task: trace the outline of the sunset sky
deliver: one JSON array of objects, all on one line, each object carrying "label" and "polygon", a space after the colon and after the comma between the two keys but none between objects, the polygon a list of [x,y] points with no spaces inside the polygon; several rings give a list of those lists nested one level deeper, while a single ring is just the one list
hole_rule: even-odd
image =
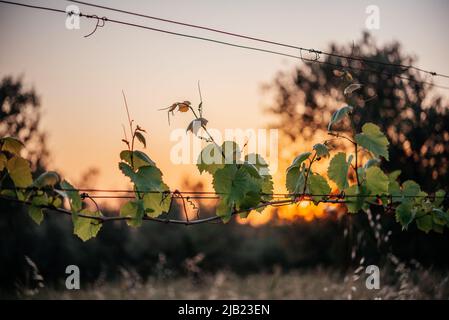
[{"label": "sunset sky", "polygon": [[[255,52],[108,23],[89,38],[82,37],[93,30],[95,21],[81,19],[81,30],[66,30],[65,15],[0,4],[0,76],[22,76],[26,85],[35,88],[40,97],[43,108],[42,129],[48,133],[48,144],[51,154],[49,169],[61,171],[68,180],[77,181],[81,173],[91,167],[98,167],[101,173],[96,187],[113,188],[125,188],[128,182],[118,170],[117,165],[122,144],[122,125],[126,120],[121,91],[125,90],[133,119],[148,131],[148,152],[164,173],[165,179],[172,189],[181,188],[181,180],[197,172],[192,165],[172,165],[168,154],[173,144],[169,139],[171,130],[188,126],[192,116],[178,113],[168,126],[166,113],[156,110],[177,101],[189,100],[198,104],[197,80],[201,82],[204,104],[204,114],[212,128],[265,128],[271,119],[262,111],[269,103],[269,97],[262,92],[261,86],[271,81],[278,71],[291,69],[300,62],[292,59]],[[96,3],[153,15],[326,51],[329,42],[349,43],[360,38],[365,26],[367,5],[374,4],[380,7],[380,29],[372,31],[379,43],[399,39],[407,52],[417,54],[419,66],[449,75],[449,44],[447,40],[449,1],[204,1],[111,1],[91,0]],[[125,20],[150,26],[245,44],[260,46],[259,44],[202,31],[80,6],[81,12]],[[21,2],[64,9],[70,2],[52,0],[28,1]],[[438,83],[449,86],[447,79],[435,79]],[[298,52],[282,49],[294,55]],[[441,92],[447,96],[448,90]]]}]

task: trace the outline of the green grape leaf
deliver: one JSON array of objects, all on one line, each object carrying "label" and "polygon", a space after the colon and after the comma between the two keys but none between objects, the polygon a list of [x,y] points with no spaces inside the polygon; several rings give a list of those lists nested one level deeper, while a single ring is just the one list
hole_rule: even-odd
[{"label": "green grape leaf", "polygon": [[398,200],[405,202],[412,202],[416,199],[415,198],[421,191],[420,187],[417,183],[412,180],[406,180],[402,185],[402,190],[401,194],[402,196],[403,197]]},{"label": "green grape leaf", "polygon": [[129,226],[136,227],[140,226],[142,224],[142,220],[145,214],[144,204],[143,200],[133,200],[124,204],[120,209],[120,216],[123,217],[127,217],[132,218],[126,221]]},{"label": "green grape leaf", "polygon": [[18,156],[14,156],[13,158],[9,159],[6,166],[8,171],[9,175],[13,181],[15,186],[19,188],[24,188],[28,187],[33,183],[32,178],[30,165],[28,161]]},{"label": "green grape leaf", "polygon": [[127,150],[123,150],[120,154],[120,158],[131,166],[136,170],[144,166],[156,166],[155,162],[149,158],[150,157],[143,152],[136,150],[132,152],[133,151]]},{"label": "green grape leaf", "polygon": [[7,158],[5,154],[4,153],[0,153],[0,172],[3,171],[6,166],[7,162]]},{"label": "green grape leaf", "polygon": [[221,200],[217,208],[217,215],[221,216],[223,221],[227,221],[230,218],[229,213],[235,208],[239,210],[248,210],[260,203],[263,180],[255,178],[249,175],[245,169],[234,164],[226,164],[223,168],[216,171],[213,178],[213,185],[215,190],[220,196]]},{"label": "green grape leaf", "polygon": [[119,169],[123,174],[131,179],[131,182],[134,182],[135,177],[136,173],[132,168],[131,166],[123,162],[119,162]]},{"label": "green grape leaf", "polygon": [[5,196],[10,198],[14,198],[13,199],[17,197],[17,195],[15,191],[14,190],[10,190],[6,189],[7,190],[0,190],[0,195]]},{"label": "green grape leaf", "polygon": [[366,178],[366,184],[367,188],[371,191],[372,194],[377,195],[387,194],[388,193],[389,185],[389,180],[388,178],[379,167],[374,166],[367,169],[365,174]]},{"label": "green grape leaf", "polygon": [[238,209],[241,210],[249,210],[247,211],[240,212],[240,217],[242,218],[246,218],[250,212],[252,208],[256,207],[260,202],[261,198],[260,193],[255,191],[251,191],[247,192],[244,198],[239,202],[239,206]]},{"label": "green grape leaf", "polygon": [[61,188],[64,189],[63,196],[68,197],[70,204],[72,212],[77,212],[81,211],[82,207],[82,201],[79,193],[70,183],[65,180],[61,182]]},{"label": "green grape leaf", "polygon": [[344,191],[347,199],[346,201],[346,205],[349,213],[358,213],[360,210],[368,208],[368,204],[364,201],[369,198],[370,194],[368,190],[365,185],[362,184],[360,187],[357,185],[353,185],[348,188],[347,187]]},{"label": "green grape leaf", "polygon": [[241,157],[241,153],[239,145],[234,141],[224,141],[221,147],[221,149],[225,157],[225,163],[228,164],[238,163]]},{"label": "green grape leaf", "polygon": [[143,198],[143,204],[146,214],[150,217],[155,218],[159,216],[163,213],[169,211],[171,202],[171,198],[170,195],[162,193],[146,193]]},{"label": "green grape leaf", "polygon": [[141,142],[145,149],[146,147],[146,140],[142,133],[137,131],[135,132],[135,136],[139,141],[140,142]]},{"label": "green grape leaf", "polygon": [[311,154],[311,152],[305,152],[303,153],[302,153],[296,157],[295,158],[292,163],[287,169],[286,171],[288,172],[289,171],[292,169],[296,168],[300,168],[301,164],[307,159],[308,159]]},{"label": "green grape leaf", "polygon": [[390,181],[396,181],[400,175],[401,174],[401,170],[396,170],[388,174],[388,177]]},{"label": "green grape leaf", "polygon": [[228,203],[234,203],[241,200],[245,194],[246,189],[248,185],[249,177],[248,173],[244,170],[238,169],[237,165],[231,164],[226,164],[223,168],[216,171],[213,178],[213,184],[215,192],[222,195],[225,200],[226,198]]},{"label": "green grape leaf", "polygon": [[328,131],[331,131],[333,125],[337,123],[343,119],[354,110],[352,106],[345,106],[341,108],[334,112],[331,118],[330,122],[328,126]]},{"label": "green grape leaf", "polygon": [[363,167],[358,167],[357,170],[357,172],[359,176],[360,180],[364,180],[365,174],[365,168]]},{"label": "green grape leaf", "polygon": [[444,200],[446,193],[445,191],[440,189],[435,194],[435,199],[433,203],[436,207],[440,206]]},{"label": "green grape leaf", "polygon": [[316,196],[313,196],[313,198],[314,202],[318,202],[321,200],[326,198],[325,194],[326,195],[330,194],[331,190],[331,188],[325,178],[318,174],[310,174],[307,182],[309,186],[310,193]]},{"label": "green grape leaf", "polygon": [[268,163],[267,163],[261,155],[253,153],[246,155],[244,161],[248,163],[252,164],[256,167],[258,171],[261,176],[270,176]]},{"label": "green grape leaf", "polygon": [[373,159],[369,159],[366,163],[365,162],[364,169],[367,169],[373,166],[379,166],[381,162],[380,159],[376,158],[371,158]]},{"label": "green grape leaf", "polygon": [[398,201],[399,199],[399,203],[402,196],[402,192],[399,183],[396,181],[390,181],[388,187],[388,194],[391,195],[392,198],[394,202]]},{"label": "green grape leaf", "polygon": [[306,172],[305,166],[302,166],[303,162],[308,159],[312,152],[304,152],[297,156],[293,161],[291,165],[287,168],[286,181],[286,187],[289,193],[302,193],[304,189],[305,179],[305,170]]},{"label": "green grape leaf", "polygon": [[421,217],[416,219],[417,228],[427,233],[431,230],[432,230],[433,225],[432,216],[430,215],[425,215]]},{"label": "green grape leaf", "polygon": [[383,156],[387,160],[389,160],[389,156],[388,151],[389,142],[386,136],[381,132],[379,127],[372,123],[365,123],[362,128],[362,133],[357,134],[355,137],[356,142],[358,144],[374,154],[376,157]]},{"label": "green grape leaf", "polygon": [[255,178],[260,179],[261,177],[256,166],[252,164],[245,161],[241,166],[249,175]]},{"label": "green grape leaf", "polygon": [[202,150],[198,158],[197,165],[198,170],[202,173],[205,171],[213,175],[216,171],[216,170],[220,169],[224,167],[224,162],[221,150],[215,143],[210,143]]},{"label": "green grape leaf", "polygon": [[403,229],[407,229],[409,225],[413,220],[414,219],[414,215],[412,211],[412,207],[411,203],[405,202],[406,203],[402,203],[396,207],[395,213],[396,221],[400,223],[401,224]]},{"label": "green grape leaf", "polygon": [[62,201],[60,197],[55,197],[51,204],[52,206],[56,208],[60,208],[62,205]]},{"label": "green grape leaf", "polygon": [[167,191],[167,186],[163,183],[162,178],[162,172],[158,168],[151,166],[146,166],[138,169],[134,179],[135,184],[137,191],[141,190],[160,191]]},{"label": "green grape leaf", "polygon": [[403,194],[406,196],[413,197],[419,194],[421,190],[420,187],[415,181],[411,180],[407,180],[402,184]]},{"label": "green grape leaf", "polygon": [[272,195],[274,187],[273,181],[271,176],[264,176],[261,185],[261,192],[263,193],[262,198],[262,199],[266,201],[269,201],[273,198]]},{"label": "green grape leaf", "polygon": [[45,172],[43,173],[34,181],[33,186],[37,187],[38,188],[43,188],[48,186],[53,187],[58,183],[59,183],[60,179],[59,175],[56,172],[52,171],[48,171],[50,172]]},{"label": "green grape leaf", "polygon": [[208,120],[204,118],[199,118],[191,121],[186,130],[186,132],[190,132],[189,131],[196,135],[198,134],[199,129],[206,126],[208,122]]},{"label": "green grape leaf", "polygon": [[229,222],[232,216],[232,206],[227,203],[228,202],[223,199],[221,199],[217,205],[216,210],[216,215],[220,217],[224,223],[225,223]]},{"label": "green grape leaf", "polygon": [[296,167],[291,168],[287,171],[286,180],[286,187],[289,193],[296,194],[302,193],[304,191],[305,181],[305,165],[304,165],[300,167],[302,168]]},{"label": "green grape leaf", "polygon": [[269,167],[267,163],[261,155],[252,153],[245,156],[245,162],[248,163],[253,164],[256,168],[259,174],[261,180],[257,180],[260,184],[261,191],[263,194],[261,199],[268,201],[272,199],[273,188],[273,184],[272,177],[269,172]]},{"label": "green grape leaf", "polygon": [[[72,219],[74,228],[73,233],[79,237],[82,241],[86,241],[96,236],[103,225],[100,221],[93,219],[82,217],[77,214],[72,214]],[[98,211],[92,212],[86,209],[82,209],[80,213],[81,214],[94,217],[102,217],[101,212]]]},{"label": "green grape leaf", "polygon": [[434,224],[437,224],[443,226],[448,225],[449,227],[449,213],[444,211],[441,209],[437,208],[433,208],[432,211],[432,215]]},{"label": "green grape leaf", "polygon": [[318,157],[329,157],[330,154],[329,151],[328,147],[324,144],[320,143],[313,145],[313,150],[315,150],[317,158]]},{"label": "green grape leaf", "polygon": [[119,164],[119,168],[125,176],[128,176],[134,184],[137,192],[162,191],[166,191],[165,187],[166,187],[162,180],[162,172],[156,167],[152,166],[148,166],[140,167],[135,173],[132,169],[127,163],[121,162]]},{"label": "green grape leaf", "polygon": [[332,181],[336,183],[337,187],[341,190],[348,188],[348,173],[349,167],[352,161],[353,156],[351,154],[347,162],[346,157],[346,153],[340,152],[333,157],[330,162],[327,172],[328,176]]},{"label": "green grape leaf", "polygon": [[35,195],[32,199],[32,205],[37,206],[44,206],[49,205],[50,200],[47,194],[45,193],[41,193],[43,194]]},{"label": "green grape leaf", "polygon": [[43,209],[32,205],[33,206],[29,206],[28,211],[29,214],[32,219],[36,224],[40,225],[44,218],[43,211]]},{"label": "green grape leaf", "polygon": [[420,191],[414,198],[410,198],[411,202],[412,202],[416,205],[421,206],[422,210],[423,210],[427,213],[429,213],[432,209],[434,206],[432,202],[428,199],[428,195],[426,192],[422,191]]},{"label": "green grape leaf", "polygon": [[11,153],[11,154],[19,156],[20,152],[24,147],[24,144],[19,140],[15,138],[11,137],[0,138],[1,150],[4,151]]}]

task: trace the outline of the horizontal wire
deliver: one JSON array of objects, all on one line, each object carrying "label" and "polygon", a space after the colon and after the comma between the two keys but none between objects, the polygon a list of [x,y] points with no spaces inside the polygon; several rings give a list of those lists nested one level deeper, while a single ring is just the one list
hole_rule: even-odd
[{"label": "horizontal wire", "polygon": [[[106,195],[92,195],[86,194],[85,196],[86,198],[103,199],[133,199],[136,197],[134,196],[126,196]],[[188,199],[199,200],[207,200],[220,199],[219,197],[207,196],[187,196],[184,198]],[[174,199],[180,199],[182,198],[178,198],[174,197]]]},{"label": "horizontal wire", "polygon": [[[140,193],[163,194],[170,194],[175,195],[180,194],[187,198],[194,199],[194,197],[208,199],[206,198],[216,199],[220,196],[229,195],[229,193],[210,191],[184,191],[174,190],[175,191],[144,190],[111,189],[79,188],[81,189],[71,188],[42,188],[32,187],[24,188],[16,187],[14,188],[0,188],[0,190],[5,190],[14,191],[18,190],[33,191],[50,191],[54,190],[64,192],[80,192],[109,193]],[[302,193],[266,193],[260,192],[259,195],[264,196],[270,196],[287,198],[294,197],[325,197],[342,199],[343,198],[368,198],[372,197],[401,198],[419,198],[442,199],[449,199],[449,193],[443,196],[431,195],[403,195],[393,194],[371,195],[358,195],[336,194],[324,194]],[[134,198],[134,196],[114,195],[93,195],[92,197],[125,198]],[[209,197],[212,195],[218,197]],[[202,195],[208,195],[205,197]]]},{"label": "horizontal wire", "polygon": [[434,76],[449,78],[449,75],[446,75],[427,70],[411,65],[397,64],[378,61],[357,56],[349,56],[340,54],[332,53],[314,49],[310,49],[299,46],[263,39],[241,34],[231,32],[209,27],[188,23],[178,21],[139,13],[110,7],[82,1],[72,0],[67,0],[67,1],[88,6],[111,11],[145,18],[189,27],[204,30],[236,37],[279,46],[306,51],[310,53],[316,53],[332,57],[342,58],[344,59],[387,66],[391,66],[406,69],[411,69]]},{"label": "horizontal wire", "polygon": [[[155,218],[144,215],[141,220],[147,221],[160,222],[160,223],[169,224],[196,225],[216,221],[222,218],[219,216],[212,216],[204,218],[200,218],[192,220],[182,220],[163,218]],[[108,222],[113,221],[122,221],[131,220],[132,218],[128,216],[94,216],[88,215],[84,213],[77,213],[77,217],[87,218],[98,221],[100,223]],[[279,200],[277,201],[269,202],[258,205],[254,207],[242,210],[236,210],[230,213],[232,217],[240,213],[246,212],[259,209],[271,205],[281,206],[290,204],[291,200]],[[68,210],[61,208],[57,208],[53,206],[45,205],[41,205],[39,206],[35,206],[43,209],[60,213],[70,216],[72,216],[74,213]],[[24,201],[0,195],[0,200],[5,200],[17,203],[23,205],[33,206],[32,202],[28,201]]]},{"label": "horizontal wire", "polygon": [[[384,71],[372,70],[368,70],[364,68],[349,66],[344,66],[326,61],[321,61],[317,59],[311,59],[282,52],[244,45],[203,37],[156,28],[119,20],[111,19],[104,17],[100,18],[96,15],[88,15],[81,13],[70,12],[69,14],[77,15],[89,19],[101,20],[105,22],[111,22],[117,24],[129,26],[148,30],[187,38],[205,41],[219,44],[238,48],[261,52],[292,58],[308,62],[329,65],[341,69],[345,69],[356,70],[361,72],[370,73],[383,74],[392,77],[401,79],[420,84],[426,84],[430,86],[449,90],[448,86],[441,85],[426,81],[422,81],[409,77],[399,75]],[[0,0],[0,3],[2,3],[49,11],[67,14],[64,10],[26,4],[9,1]],[[321,51],[309,49],[301,49],[317,55],[324,54]]]}]

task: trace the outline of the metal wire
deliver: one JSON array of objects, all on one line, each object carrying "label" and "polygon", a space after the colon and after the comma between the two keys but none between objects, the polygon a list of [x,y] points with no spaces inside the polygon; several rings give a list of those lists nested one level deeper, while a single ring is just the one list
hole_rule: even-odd
[{"label": "metal wire", "polygon": [[316,53],[332,57],[341,58],[349,60],[385,66],[390,66],[405,69],[411,69],[434,76],[449,78],[449,75],[442,74],[432,71],[425,70],[416,66],[383,62],[356,56],[352,56],[332,53],[314,49],[310,49],[303,47],[260,38],[231,32],[209,27],[188,23],[178,21],[170,19],[162,18],[115,8],[82,1],[68,0],[67,1],[88,6],[106,10],[130,15],[155,20],[172,24],[180,25],[213,32],[235,37],[242,38],[268,44],[305,51],[314,54]]},{"label": "metal wire", "polygon": [[[222,196],[228,195],[229,193],[210,191],[181,191],[177,190],[171,191],[164,191],[139,189],[139,191],[128,189],[111,189],[89,188],[82,188],[78,189],[74,188],[43,188],[31,187],[25,188],[16,187],[12,188],[1,188],[1,190],[5,190],[14,191],[18,190],[27,191],[48,191],[55,190],[63,192],[98,193],[105,193],[107,194],[91,195],[91,197],[98,198],[135,198],[134,196],[128,195],[108,195],[108,193],[113,194],[119,193],[138,194],[143,194],[147,193],[154,194],[180,194],[191,199],[218,199]],[[333,193],[325,194],[303,193],[266,193],[260,192],[259,195],[264,196],[278,198],[299,198],[304,197],[309,198],[318,197],[338,199],[353,198],[367,198],[374,197],[381,198],[381,197],[397,199],[406,198],[419,198],[442,199],[449,199],[449,193],[443,196],[431,195],[405,195],[393,194],[371,195],[353,195]]]},{"label": "metal wire", "polygon": [[[425,84],[431,86],[449,90],[448,86],[439,85],[431,82],[417,80],[412,77],[408,77],[382,70],[369,70],[365,68],[350,66],[344,66],[340,64],[326,61],[320,61],[319,58],[320,54],[327,55],[331,54],[319,50],[296,47],[295,48],[300,50],[300,54],[299,56],[282,52],[251,46],[237,44],[205,37],[197,36],[179,32],[174,32],[162,29],[150,27],[143,25],[120,20],[112,19],[104,17],[100,19],[104,22],[109,22],[153,31],[187,38],[205,41],[238,48],[261,52],[298,59],[307,62],[322,64],[331,66],[338,69],[346,70],[346,69],[369,73],[382,74],[393,78],[397,78],[420,84]],[[0,0],[0,3],[15,5],[35,9],[67,14],[64,10],[46,7],[31,5],[9,1]],[[77,15],[84,18],[97,20],[97,27],[99,19],[97,15],[89,15],[81,13],[70,12],[71,15]],[[302,55],[302,50],[316,55],[315,59],[304,58]],[[423,70],[424,71],[432,75],[446,76],[435,72]],[[349,59],[351,56],[336,55],[332,54],[337,57],[344,57]],[[363,59],[359,57],[352,57],[352,60]],[[409,68],[413,68],[418,70],[422,70],[416,67],[408,66]],[[388,65],[395,66],[395,64],[390,64]],[[268,42],[266,39],[264,42]]]}]

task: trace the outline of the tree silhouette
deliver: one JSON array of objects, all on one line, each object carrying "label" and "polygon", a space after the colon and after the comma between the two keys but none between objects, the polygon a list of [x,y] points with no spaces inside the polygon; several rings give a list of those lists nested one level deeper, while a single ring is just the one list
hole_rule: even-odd
[{"label": "tree silhouette", "polygon": [[[360,131],[360,125],[370,121],[380,125],[390,140],[389,155],[394,161],[382,164],[387,171],[402,169],[401,180],[414,179],[426,190],[446,189],[449,182],[448,166],[449,152],[449,107],[442,97],[435,93],[431,86],[418,82],[430,80],[416,70],[357,61],[325,56],[323,64],[308,62],[291,72],[280,72],[272,83],[266,86],[266,90],[274,94],[274,102],[267,111],[277,116],[278,122],[276,126],[293,141],[303,138],[309,140],[319,132],[325,133],[332,113],[341,106],[344,100],[343,91],[348,82],[348,77],[353,78],[352,82],[363,84],[362,89],[353,93],[352,100],[357,112],[354,119],[356,130]],[[335,54],[352,55],[379,62],[406,65],[413,65],[417,59],[404,53],[399,42],[393,42],[379,47],[370,34],[364,33],[360,40],[352,44],[343,45],[331,44],[328,51]],[[347,68],[349,75],[341,76],[341,72],[326,63],[338,64]],[[371,72],[358,71],[352,68],[359,68]],[[404,80],[399,77],[406,77],[413,80]]]},{"label": "tree silhouette", "polygon": [[34,170],[40,172],[45,165],[45,162],[48,156],[48,152],[45,143],[45,134],[38,128],[41,116],[41,109],[39,99],[34,90],[35,89],[25,90],[21,78],[17,79],[7,76],[0,81],[0,136],[13,136],[18,138],[26,144],[25,154],[26,158],[31,161]]},{"label": "tree silhouette", "polygon": [[[39,130],[40,114],[40,106],[38,97],[33,89],[25,90],[21,79],[14,79],[8,76],[0,80],[0,136],[10,136],[17,137],[26,143],[24,153],[31,162],[35,175],[43,172],[48,153],[45,144],[45,135]],[[21,287],[33,287],[39,284],[40,280],[36,265],[29,257],[31,252],[29,244],[33,241],[33,222],[28,218],[25,208],[6,201],[0,201],[0,232],[2,236],[2,244],[0,248],[0,260],[2,264],[0,275],[0,292],[20,291]]]}]

